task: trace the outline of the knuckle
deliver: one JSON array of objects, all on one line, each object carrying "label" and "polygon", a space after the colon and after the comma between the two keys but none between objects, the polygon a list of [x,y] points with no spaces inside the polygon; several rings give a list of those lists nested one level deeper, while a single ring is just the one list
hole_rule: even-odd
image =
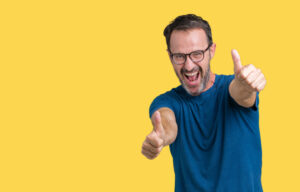
[{"label": "knuckle", "polygon": [[261,73],[261,69],[259,68],[257,68],[257,72],[260,73]]},{"label": "knuckle", "polygon": [[251,64],[248,64],[244,66],[244,69],[247,69],[251,67]]},{"label": "knuckle", "polygon": [[142,150],[147,150],[148,147],[145,145],[143,145],[142,148]]},{"label": "knuckle", "polygon": [[142,150],[142,154],[147,157],[147,155],[144,150]]},{"label": "knuckle", "polygon": [[151,153],[153,153],[153,148],[154,147],[150,146],[146,148],[147,151]]},{"label": "knuckle", "polygon": [[159,146],[162,146],[163,144],[163,140],[161,140],[163,139],[159,140]]},{"label": "knuckle", "polygon": [[152,142],[153,142],[153,144],[155,147],[159,147],[159,142],[158,138],[154,138]]},{"label": "knuckle", "polygon": [[255,69],[255,66],[253,64],[249,64],[249,68],[251,69]]},{"label": "knuckle", "polygon": [[157,152],[157,148],[152,148],[151,151],[152,153],[156,154]]},{"label": "knuckle", "polygon": [[147,150],[146,148],[142,148],[142,152],[144,155]]},{"label": "knuckle", "polygon": [[157,154],[158,153],[160,152],[160,149],[158,148],[154,148],[153,152]]},{"label": "knuckle", "polygon": [[147,141],[151,141],[152,140],[152,136],[150,134],[148,135],[147,135],[146,139]]},{"label": "knuckle", "polygon": [[242,71],[240,74],[240,78],[243,79],[245,79],[246,75],[245,77],[245,71]]},{"label": "knuckle", "polygon": [[249,83],[251,87],[251,82],[250,78],[246,78],[245,80],[248,85]]},{"label": "knuckle", "polygon": [[153,145],[155,148],[159,147],[159,145],[156,140],[153,144]]},{"label": "knuckle", "polygon": [[151,160],[152,160],[156,157],[153,155],[148,155],[147,158]]},{"label": "knuckle", "polygon": [[150,156],[149,154],[144,152],[143,154],[146,158],[150,159],[151,158],[151,154]]}]

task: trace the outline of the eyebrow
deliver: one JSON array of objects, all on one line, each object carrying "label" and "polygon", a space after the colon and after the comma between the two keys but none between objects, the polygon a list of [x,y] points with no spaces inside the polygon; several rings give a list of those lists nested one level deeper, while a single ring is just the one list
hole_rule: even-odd
[{"label": "eyebrow", "polygon": [[189,54],[195,52],[202,52],[204,50],[197,50],[187,53],[182,53],[178,52],[176,53],[172,53],[173,55],[176,54]]}]

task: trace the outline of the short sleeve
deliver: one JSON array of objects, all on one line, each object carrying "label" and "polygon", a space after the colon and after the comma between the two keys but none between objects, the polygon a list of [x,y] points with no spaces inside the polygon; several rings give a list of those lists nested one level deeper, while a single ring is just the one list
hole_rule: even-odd
[{"label": "short sleeve", "polygon": [[178,103],[174,97],[171,96],[173,95],[166,93],[162,94],[156,97],[153,101],[150,106],[149,111],[150,119],[154,112],[160,108],[165,107],[169,108],[176,114],[177,109],[178,107]]},{"label": "short sleeve", "polygon": [[258,110],[259,98],[259,92],[256,93],[256,99],[254,105],[251,107],[247,108],[240,105],[232,98],[229,92],[229,86],[234,77],[235,76],[231,76],[228,82],[226,83],[228,83],[227,88],[228,92],[227,90],[228,93],[229,103],[233,106],[237,108],[239,108],[243,110],[251,110],[256,111]]}]

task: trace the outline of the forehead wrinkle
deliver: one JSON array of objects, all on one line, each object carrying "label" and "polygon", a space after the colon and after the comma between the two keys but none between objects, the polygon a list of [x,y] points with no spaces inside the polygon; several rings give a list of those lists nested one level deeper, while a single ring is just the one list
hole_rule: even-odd
[{"label": "forehead wrinkle", "polygon": [[193,29],[189,30],[184,30],[186,31],[180,30],[174,30],[171,35],[170,44],[170,48],[171,52],[176,53],[187,53],[185,54],[198,50],[202,50],[206,48],[207,44],[207,38],[205,33],[204,30],[200,29]]}]

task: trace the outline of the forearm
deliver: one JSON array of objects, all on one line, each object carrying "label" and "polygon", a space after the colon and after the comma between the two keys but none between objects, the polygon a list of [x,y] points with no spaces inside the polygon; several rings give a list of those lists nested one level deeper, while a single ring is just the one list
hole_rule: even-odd
[{"label": "forearm", "polygon": [[258,92],[251,90],[249,92],[249,88],[246,86],[236,81],[238,80],[234,79],[233,79],[229,86],[229,92],[232,98],[240,105],[247,108],[250,107],[252,107],[255,103],[256,97],[256,93]]},{"label": "forearm", "polygon": [[263,74],[260,69],[256,68],[255,66],[251,64],[244,66],[241,64],[240,57],[236,50],[232,50],[232,56],[234,63],[234,67],[235,77],[230,84],[229,88],[229,92],[232,98],[240,105],[244,107],[251,107],[255,104],[257,91],[258,92],[262,90],[263,90],[266,84],[266,80]]},{"label": "forearm", "polygon": [[153,125],[153,131],[149,134],[147,136],[142,146],[142,154],[146,156],[149,159],[153,159],[157,157],[160,153],[163,147],[168,145],[174,142],[176,138],[177,134],[177,125],[174,113],[171,109],[167,108],[160,108],[152,114],[151,120]]}]

